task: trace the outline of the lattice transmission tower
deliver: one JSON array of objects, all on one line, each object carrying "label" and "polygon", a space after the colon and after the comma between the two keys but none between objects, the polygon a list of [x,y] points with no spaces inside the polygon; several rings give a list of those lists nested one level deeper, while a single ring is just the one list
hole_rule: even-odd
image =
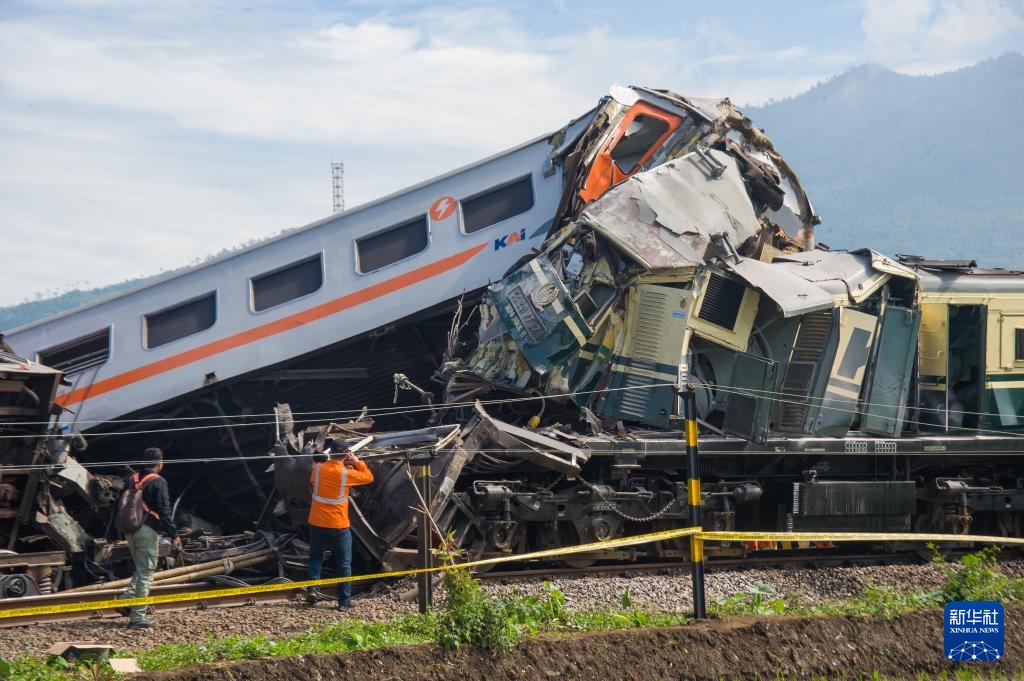
[{"label": "lattice transmission tower", "polygon": [[338,162],[336,163],[332,161],[332,178],[333,200],[333,212],[337,213],[343,211],[345,207],[344,194],[344,162]]}]

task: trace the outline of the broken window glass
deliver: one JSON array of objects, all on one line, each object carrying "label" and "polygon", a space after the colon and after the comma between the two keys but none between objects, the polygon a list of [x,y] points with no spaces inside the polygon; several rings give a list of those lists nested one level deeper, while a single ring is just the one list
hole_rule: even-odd
[{"label": "broken window glass", "polygon": [[61,371],[68,375],[101,365],[108,360],[110,352],[110,327],[101,331],[81,337],[59,346],[39,351],[38,356],[39,363]]},{"label": "broken window glass", "polygon": [[216,306],[215,291],[204,296],[162,311],[145,316],[145,346],[151,349],[200,332],[213,326],[216,319]]},{"label": "broken window glass", "polygon": [[357,239],[356,244],[358,271],[362,273],[368,273],[399,261],[426,250],[428,243],[428,231],[426,214],[414,219],[363,238]]},{"label": "broken window glass", "polygon": [[611,156],[621,172],[629,174],[658,140],[665,134],[669,127],[667,122],[659,118],[645,114],[641,114],[636,116],[611,152]]},{"label": "broken window glass", "polygon": [[317,255],[268,273],[251,278],[252,305],[255,311],[259,312],[317,291],[323,284],[323,273],[321,256]]},{"label": "broken window glass", "polygon": [[468,234],[481,230],[530,210],[534,203],[534,196],[531,176],[527,176],[520,179],[486,191],[462,201],[463,229]]}]

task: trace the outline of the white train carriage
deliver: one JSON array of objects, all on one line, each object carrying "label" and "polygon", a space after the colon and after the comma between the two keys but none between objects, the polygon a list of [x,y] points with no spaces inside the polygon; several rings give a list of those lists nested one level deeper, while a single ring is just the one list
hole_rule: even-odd
[{"label": "white train carriage", "polygon": [[593,121],[593,110],[557,132],[367,204],[327,218],[268,241],[168,276],[133,290],[14,329],[5,338],[19,354],[63,371],[72,384],[62,389],[57,402],[73,412],[76,428],[82,430],[221,382],[334,345],[486,285],[544,240],[563,193],[563,168],[551,161]]}]

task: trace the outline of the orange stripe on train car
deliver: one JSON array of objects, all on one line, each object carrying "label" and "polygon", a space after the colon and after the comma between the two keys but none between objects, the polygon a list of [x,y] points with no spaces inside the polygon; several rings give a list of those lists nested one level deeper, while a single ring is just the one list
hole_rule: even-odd
[{"label": "orange stripe on train car", "polygon": [[122,373],[61,395],[56,400],[57,404],[65,407],[79,403],[90,397],[101,395],[183,366],[271,336],[291,330],[411,286],[460,266],[484,249],[485,243],[368,287],[274,321],[232,335],[152,363]]}]

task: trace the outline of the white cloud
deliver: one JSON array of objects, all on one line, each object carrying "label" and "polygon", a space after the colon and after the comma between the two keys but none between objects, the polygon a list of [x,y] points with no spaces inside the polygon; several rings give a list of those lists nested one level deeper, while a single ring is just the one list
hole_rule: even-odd
[{"label": "white cloud", "polygon": [[[554,58],[523,47],[527,42],[492,14],[487,42],[466,39],[467,35],[481,36],[481,26],[457,26],[460,32],[451,35],[440,22],[432,33],[373,21],[349,24],[339,23],[319,31],[280,36],[283,40],[269,59],[266,45],[242,43],[215,45],[163,40],[147,42],[82,37],[78,32],[16,22],[0,23],[0,82],[19,97],[61,105],[90,105],[118,112],[163,116],[169,124],[197,131],[279,141],[307,142],[328,140],[339,145],[367,145],[399,148],[427,137],[446,140],[451,147],[478,149],[493,146],[496,138],[507,144],[556,126],[579,111],[583,100],[562,82]],[[547,102],[545,107],[521,107],[524,98]],[[506,118],[505,113],[518,108],[517,116]]]},{"label": "white cloud", "polygon": [[902,0],[896,3],[889,0],[866,0],[862,22],[868,58],[890,68],[913,74],[941,72],[973,63],[998,51],[1021,48],[1024,44],[1024,8],[1018,3],[987,0]]},{"label": "white cloud", "polygon": [[[16,235],[23,256],[0,273],[0,304],[12,303],[40,289],[86,280],[98,285],[178,266],[228,246],[324,217],[330,206],[329,158],[345,158],[347,203],[352,206],[552,130],[590,108],[613,82],[663,87],[698,96],[730,95],[737,103],[756,103],[793,94],[865,58],[845,45],[822,51],[707,19],[626,30],[610,12],[605,23],[575,22],[579,7],[557,0],[537,18],[546,28],[540,33],[517,11],[496,6],[348,3],[342,11],[322,5],[251,0],[244,11],[228,0],[38,0],[20,10],[15,0],[0,11],[0,222],[2,236]],[[1019,16],[973,2],[934,4],[912,0],[896,9],[870,1],[864,11],[864,32],[872,55],[888,64],[933,63],[929,46],[910,33],[921,31],[959,56],[990,37],[1006,40]]]}]

